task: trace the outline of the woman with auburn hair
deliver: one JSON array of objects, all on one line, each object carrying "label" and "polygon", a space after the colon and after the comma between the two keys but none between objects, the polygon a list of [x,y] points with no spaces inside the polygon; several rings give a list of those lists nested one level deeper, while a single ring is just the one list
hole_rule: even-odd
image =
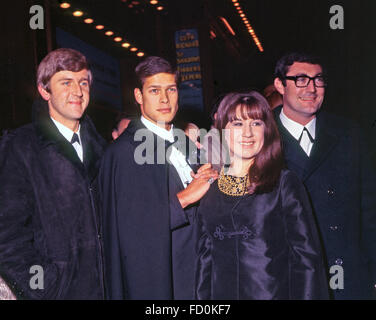
[{"label": "woman with auburn hair", "polygon": [[307,195],[302,184],[294,174],[284,168],[279,135],[272,113],[265,98],[259,93],[253,91],[248,93],[231,93],[225,96],[219,106],[215,125],[222,133],[222,143],[227,149],[229,157],[229,164],[223,167],[218,178],[201,201],[198,213],[199,237],[197,248],[198,255],[196,277],[196,299],[328,299],[328,288],[318,235]]}]

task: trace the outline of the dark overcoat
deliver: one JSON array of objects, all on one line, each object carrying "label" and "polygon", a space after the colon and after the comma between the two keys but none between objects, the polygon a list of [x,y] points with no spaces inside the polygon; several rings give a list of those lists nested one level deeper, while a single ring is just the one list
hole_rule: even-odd
[{"label": "dark overcoat", "polygon": [[[2,148],[0,175],[0,273],[19,298],[30,299],[103,299],[104,295],[102,254],[96,192],[96,179],[100,157],[104,151],[105,143],[88,117],[84,116],[81,122],[81,137],[85,162],[81,162],[72,146],[60,133],[49,116],[47,103],[41,101],[33,123],[19,128],[6,136]],[[33,275],[41,275],[39,267],[33,271],[32,266],[42,267],[44,277],[32,279]]]},{"label": "dark overcoat", "polygon": [[198,253],[196,280],[196,299],[229,300],[266,300],[277,299],[281,300],[328,299],[328,287],[319,238],[306,192],[299,178],[292,171],[282,170],[279,180],[271,192],[260,194],[247,194],[243,196],[229,196],[220,191],[216,181],[200,202],[197,219],[200,229],[197,243]]},{"label": "dark overcoat", "polygon": [[[103,205],[106,285],[109,299],[192,299],[194,292],[194,266],[195,262],[194,241],[194,230],[195,207],[183,210],[176,195],[183,187],[173,166],[167,163],[166,142],[148,130],[139,119],[131,122],[125,131],[107,150],[103,158],[100,173],[101,196]],[[142,153],[151,160],[147,163],[138,162]]]},{"label": "dark overcoat", "polygon": [[307,189],[318,226],[327,261],[328,276],[333,277],[333,282],[340,273],[334,267],[329,275],[330,267],[337,265],[343,267],[344,277],[344,289],[337,289],[333,291],[335,299],[370,299],[374,293],[376,281],[376,199],[375,195],[376,183],[374,168],[370,162],[369,157],[370,152],[361,133],[359,127],[349,121],[322,111],[317,115],[316,132],[316,138],[309,158],[293,137],[282,124],[279,117],[281,106],[274,111],[282,140],[285,158],[289,169],[297,173]]}]

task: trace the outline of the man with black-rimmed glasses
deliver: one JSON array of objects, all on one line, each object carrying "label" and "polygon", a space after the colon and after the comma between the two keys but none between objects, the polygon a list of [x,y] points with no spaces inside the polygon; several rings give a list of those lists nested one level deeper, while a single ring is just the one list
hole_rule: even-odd
[{"label": "man with black-rimmed glasses", "polygon": [[375,173],[369,158],[369,149],[358,126],[346,119],[321,111],[324,99],[326,84],[325,70],[318,57],[303,53],[291,53],[282,57],[276,64],[274,86],[283,96],[283,106],[275,109],[275,115],[282,139],[285,156],[288,168],[296,172],[304,183],[309,194],[326,256],[328,267],[328,280],[335,299],[370,299],[375,294],[376,274],[376,199],[374,192],[376,185]]}]

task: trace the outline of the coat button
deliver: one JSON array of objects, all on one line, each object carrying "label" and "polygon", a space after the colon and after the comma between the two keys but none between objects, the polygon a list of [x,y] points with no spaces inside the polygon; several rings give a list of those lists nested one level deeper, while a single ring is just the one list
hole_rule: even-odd
[{"label": "coat button", "polygon": [[338,226],[331,226],[329,227],[331,231],[337,231],[338,230]]},{"label": "coat button", "polygon": [[341,266],[343,264],[343,260],[341,258],[337,258],[335,261],[335,264]]},{"label": "coat button", "polygon": [[329,188],[327,192],[329,196],[333,196],[335,193],[335,191],[333,189]]}]

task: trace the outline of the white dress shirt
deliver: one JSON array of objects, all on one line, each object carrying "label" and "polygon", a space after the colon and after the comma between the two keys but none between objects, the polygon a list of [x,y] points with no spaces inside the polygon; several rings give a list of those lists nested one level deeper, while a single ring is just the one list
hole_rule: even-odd
[{"label": "white dress shirt", "polygon": [[[172,144],[171,153],[168,160],[174,166],[177,171],[181,181],[185,188],[193,179],[191,176],[192,169],[187,162],[185,156],[176,148]],[[174,142],[173,126],[172,124],[169,132],[165,129],[158,126],[142,116],[141,117],[141,121],[145,126],[148,129],[161,138],[170,142]]]},{"label": "white dress shirt", "polygon": [[307,129],[313,139],[315,139],[316,123],[316,117],[314,118],[308,123],[304,126],[299,123],[292,120],[285,115],[283,107],[279,117],[283,125],[290,133],[295,139],[299,141],[300,136],[301,138],[300,145],[307,155],[310,156],[311,151],[313,146],[313,144],[310,140],[307,133],[303,131],[304,127]]},{"label": "white dress shirt", "polygon": [[[58,129],[61,134],[67,139],[70,144],[73,136],[73,135],[75,132],[65,126],[51,117],[52,120]],[[76,142],[72,144],[72,145],[76,151],[79,158],[80,158],[81,162],[83,162],[83,152],[82,143],[80,135],[80,124],[76,133],[78,136],[80,143]]]}]

